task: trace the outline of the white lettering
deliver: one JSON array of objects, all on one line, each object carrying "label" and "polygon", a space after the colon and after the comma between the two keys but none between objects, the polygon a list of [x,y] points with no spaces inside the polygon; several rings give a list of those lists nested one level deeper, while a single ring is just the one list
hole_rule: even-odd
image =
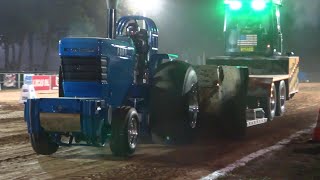
[{"label": "white lettering", "polygon": [[127,49],[125,48],[117,48],[117,55],[123,57],[127,56]]}]

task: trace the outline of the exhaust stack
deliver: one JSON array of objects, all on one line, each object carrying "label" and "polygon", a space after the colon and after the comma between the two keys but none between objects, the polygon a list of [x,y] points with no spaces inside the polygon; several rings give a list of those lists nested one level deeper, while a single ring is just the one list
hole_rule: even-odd
[{"label": "exhaust stack", "polygon": [[116,19],[117,21],[116,11],[118,3],[118,0],[106,0],[108,9],[107,24],[107,36],[108,38],[115,39],[116,35]]}]

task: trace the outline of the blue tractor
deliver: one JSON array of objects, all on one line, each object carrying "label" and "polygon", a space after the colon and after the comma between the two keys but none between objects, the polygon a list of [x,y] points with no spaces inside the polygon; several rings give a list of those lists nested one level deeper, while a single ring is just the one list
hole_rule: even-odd
[{"label": "blue tractor", "polygon": [[[154,135],[163,139],[170,137],[177,142],[189,139],[188,135],[195,129],[198,117],[199,107],[197,85],[197,77],[194,69],[187,63],[180,61],[163,62],[170,57],[166,54],[158,54],[158,30],[155,24],[151,19],[140,16],[130,16],[122,17],[116,23],[116,1],[109,0],[108,16],[108,38],[69,37],[61,40],[59,44],[59,55],[61,59],[61,64],[59,72],[59,98],[51,98],[29,99],[25,106],[25,120],[27,124],[32,147],[37,154],[48,155],[55,153],[60,146],[80,145],[103,146],[109,142],[112,153],[117,156],[127,156],[133,154],[137,145],[139,134]],[[140,20],[145,28],[138,28]],[[164,122],[174,122],[169,125]]]}]

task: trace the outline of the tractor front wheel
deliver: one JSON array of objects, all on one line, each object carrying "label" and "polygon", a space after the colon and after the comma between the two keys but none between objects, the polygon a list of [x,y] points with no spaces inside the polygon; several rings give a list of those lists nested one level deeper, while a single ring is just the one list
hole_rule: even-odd
[{"label": "tractor front wheel", "polygon": [[50,135],[44,132],[39,132],[41,133],[36,133],[30,134],[30,139],[33,150],[38,154],[45,155],[50,155],[54,153],[58,150],[59,146],[58,144],[53,141]]},{"label": "tractor front wheel", "polygon": [[131,155],[134,153],[136,148],[138,139],[139,125],[138,114],[134,108],[128,107],[123,107],[116,109],[113,113],[113,115],[111,123],[111,129],[110,148],[112,152],[115,156],[121,156],[123,157]]}]

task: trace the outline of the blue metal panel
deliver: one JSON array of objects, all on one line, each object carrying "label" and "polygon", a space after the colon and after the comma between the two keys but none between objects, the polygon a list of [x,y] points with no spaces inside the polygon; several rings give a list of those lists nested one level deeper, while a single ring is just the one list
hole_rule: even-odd
[{"label": "blue metal panel", "polygon": [[[128,94],[128,90],[133,83],[134,77],[134,72],[136,61],[135,57],[135,53],[132,40],[128,42],[117,40],[111,40],[104,43],[108,43],[111,45],[107,45],[105,49],[102,49],[103,56],[108,56],[108,80],[110,98],[110,102],[107,102],[113,106],[121,106]],[[120,50],[119,49],[125,50],[124,54],[118,54]],[[130,40],[126,38],[122,39]]]},{"label": "blue metal panel", "polygon": [[101,54],[100,49],[101,51],[101,44],[102,40],[107,40],[104,38],[87,38],[83,37],[79,38],[65,38],[59,41],[59,56],[64,57],[82,56],[85,57],[99,57]]},{"label": "blue metal panel", "polygon": [[128,96],[128,91],[132,83],[132,80],[131,82],[126,80],[119,80],[111,84],[110,93],[111,93],[110,102],[107,102],[112,106],[117,107],[122,106]]},{"label": "blue metal panel", "polygon": [[[95,137],[100,136],[102,126],[105,120],[107,122],[107,115],[105,107],[105,101],[98,99],[60,98],[44,98],[42,99],[28,99],[25,109],[26,113],[25,119],[27,123],[28,129],[28,133],[38,133],[42,131],[40,123],[39,114],[43,112],[46,113],[54,113],[81,114],[81,133],[91,138]],[[64,131],[60,133],[65,133]],[[96,108],[101,107],[98,109]]]},{"label": "blue metal panel", "polygon": [[101,56],[104,57],[117,56],[123,58],[130,59],[134,58],[135,52],[133,41],[128,37],[123,36],[121,37],[117,37],[117,39],[104,39],[101,43],[100,52],[101,50]]},{"label": "blue metal panel", "polygon": [[39,110],[40,112],[53,113],[80,113],[81,111],[81,107],[80,105],[81,101],[80,99],[66,98],[42,98],[38,100],[39,102]]},{"label": "blue metal panel", "polygon": [[[103,101],[91,100],[83,100],[82,103],[81,123],[81,129],[82,133],[88,137],[89,137],[93,138],[101,135],[101,132],[104,121],[107,117],[106,116],[106,112]],[[102,109],[100,110],[97,109],[98,105]]]},{"label": "blue metal panel", "polygon": [[[102,82],[63,82],[64,95],[67,97],[91,97],[108,98],[104,95],[112,95],[110,99],[110,104],[116,106],[120,106],[124,100],[128,93],[129,88],[133,82],[133,77],[135,65],[136,63],[134,46],[132,40],[128,37],[119,37],[115,40],[111,39],[97,38],[67,38],[63,39],[60,43],[60,56],[63,57],[75,56],[82,57],[88,57],[92,56],[104,58],[108,58],[108,79],[107,77],[108,86],[104,86]],[[82,52],[81,49],[87,50],[88,49],[95,49],[95,51],[89,52]],[[64,51],[65,47],[66,48],[72,51]],[[110,89],[104,89],[101,87],[107,87]],[[75,49],[74,52],[71,50]]]},{"label": "blue metal panel", "polygon": [[64,94],[65,97],[83,97],[100,98],[104,97],[103,94],[104,94],[103,91],[109,91],[106,89],[101,88],[104,87],[102,83],[100,82],[63,82],[63,86]]},{"label": "blue metal panel", "polygon": [[[59,41],[59,55],[62,57],[99,57],[120,56],[128,58],[132,58],[135,53],[134,47],[132,40],[128,37],[118,37],[115,41],[114,39],[100,38],[92,38],[80,37],[76,38],[73,37],[69,38],[65,38]],[[118,54],[120,53],[119,49],[125,49],[125,54]]]}]

